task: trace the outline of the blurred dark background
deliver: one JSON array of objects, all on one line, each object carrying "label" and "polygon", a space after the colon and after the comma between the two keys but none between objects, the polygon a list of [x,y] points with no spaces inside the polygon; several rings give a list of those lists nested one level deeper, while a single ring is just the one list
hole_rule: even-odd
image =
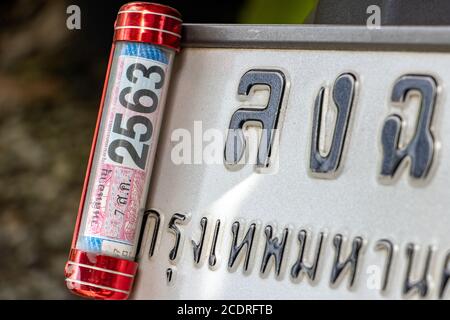
[{"label": "blurred dark background", "polygon": [[[0,299],[64,299],[73,297],[65,287],[63,272],[69,249],[91,141],[103,84],[112,36],[115,17],[120,6],[128,1],[2,0],[0,4],[0,243]],[[206,23],[302,23],[314,8],[316,0],[280,0],[214,1],[204,2],[180,0],[176,1],[158,1],[176,7],[182,14],[185,22]],[[67,7],[74,4],[81,8],[81,30],[68,30],[66,26]]]}]

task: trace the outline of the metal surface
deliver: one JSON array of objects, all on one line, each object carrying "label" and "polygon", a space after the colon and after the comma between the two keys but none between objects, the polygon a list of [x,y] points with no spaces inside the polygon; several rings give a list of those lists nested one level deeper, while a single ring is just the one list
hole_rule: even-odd
[{"label": "metal surface", "polygon": [[[147,208],[159,213],[161,221],[154,241],[155,219],[148,219],[143,235],[138,276],[133,295],[136,299],[183,299],[222,298],[226,299],[401,298],[450,298],[449,274],[450,224],[448,188],[450,181],[450,115],[447,89],[450,83],[450,54],[443,52],[422,52],[429,47],[450,50],[450,38],[442,39],[448,28],[419,28],[390,30],[400,44],[408,43],[406,52],[399,52],[385,42],[395,43],[385,35],[363,39],[369,32],[362,28],[334,28],[333,35],[340,35],[330,42],[330,27],[293,27],[284,37],[277,40],[261,33],[257,40],[245,37],[253,27],[188,26],[186,39],[194,42],[185,46],[177,60],[158,150],[158,156]],[[197,121],[202,121],[203,131],[214,128],[223,131],[224,137],[220,144],[221,157],[225,148],[226,132],[233,114],[243,104],[236,93],[242,76],[251,69],[281,70],[285,76],[288,92],[279,122],[279,138],[273,172],[259,172],[253,164],[231,169],[222,163],[175,164],[172,160],[173,147],[179,142],[170,138],[177,128],[186,129],[206,146],[208,141],[202,139],[202,132],[196,134]],[[412,139],[420,113],[420,100],[400,108],[390,100],[398,79],[410,74],[431,76],[436,82],[436,102],[431,128],[434,138],[433,163],[425,184],[410,183],[408,171],[401,172],[389,186],[379,179],[383,157],[382,129],[386,119],[393,113],[401,114],[405,128],[401,145]],[[332,88],[336,78],[343,73],[352,73],[359,82],[340,164],[340,174],[328,180],[310,174],[310,152],[315,98],[322,87]],[[252,49],[255,44],[271,46],[290,37],[299,41],[284,44],[297,49]],[[267,105],[267,98],[249,96],[249,104],[261,108]],[[336,48],[345,42],[349,49],[353,40],[356,44],[353,50],[323,50],[324,43]],[[273,36],[286,29],[261,26]],[[184,223],[170,223],[182,213]],[[384,46],[384,51],[371,52],[368,48],[378,49]],[[173,260],[174,243],[178,249]],[[306,43],[309,36],[315,41]],[[240,43],[243,48],[232,48]],[[412,52],[413,46],[421,52]]]},{"label": "metal surface", "polygon": [[330,49],[353,50],[369,50],[384,51],[388,50],[407,51],[450,51],[450,27],[445,26],[439,27],[423,26],[405,27],[384,26],[380,29],[371,30],[365,27],[357,26],[313,25],[218,25],[184,24],[182,32],[182,46],[186,47],[221,48],[261,48],[284,49]]}]

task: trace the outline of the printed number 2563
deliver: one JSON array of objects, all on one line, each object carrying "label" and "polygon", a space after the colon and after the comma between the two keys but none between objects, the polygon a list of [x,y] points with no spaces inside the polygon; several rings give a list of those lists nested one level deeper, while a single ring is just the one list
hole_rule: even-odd
[{"label": "printed number 2563", "polygon": [[[130,99],[133,101],[128,101],[126,97],[131,93],[133,87],[129,86],[122,89],[119,95],[119,101],[121,106],[138,114],[125,119],[123,113],[116,113],[113,124],[112,131],[114,133],[130,139],[118,139],[111,141],[108,147],[108,155],[112,161],[122,164],[125,158],[117,153],[117,149],[125,149],[136,166],[141,169],[145,170],[149,149],[149,145],[145,143],[151,139],[153,129],[153,125],[149,119],[145,114],[153,113],[158,106],[159,98],[156,92],[151,89],[143,88],[136,90]],[[155,73],[159,75],[160,80],[155,83],[154,89],[161,89],[164,83],[165,73],[161,67],[154,65],[148,68],[144,65],[140,63],[134,63],[127,68],[126,75],[127,80],[132,83],[137,83],[138,79],[135,75],[135,71],[140,71],[145,78],[150,78],[151,74]],[[146,131],[138,135],[134,128],[138,124],[143,125]],[[151,101],[150,106],[144,106],[140,100],[145,97]],[[136,149],[135,145],[142,145],[140,154]],[[135,142],[133,143],[128,140],[131,139]]]}]

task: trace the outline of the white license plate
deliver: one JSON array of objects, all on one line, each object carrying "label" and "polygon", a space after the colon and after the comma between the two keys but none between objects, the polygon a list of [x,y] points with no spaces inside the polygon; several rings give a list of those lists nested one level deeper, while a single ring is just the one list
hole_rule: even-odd
[{"label": "white license plate", "polygon": [[[450,103],[447,92],[450,80],[450,28],[391,28],[370,31],[362,27],[210,26],[190,26],[185,27],[185,46],[177,57],[151,187],[139,261],[139,273],[133,297],[137,299],[299,299],[450,298],[450,210]],[[253,133],[259,120],[270,132],[249,156],[253,163],[235,164],[240,154],[239,129],[243,124],[243,132]],[[218,148],[220,163],[210,163],[207,147],[213,139],[211,131],[225,134]],[[227,146],[225,137],[230,126],[237,130],[237,142]],[[192,141],[180,156],[181,138],[187,131]]]}]

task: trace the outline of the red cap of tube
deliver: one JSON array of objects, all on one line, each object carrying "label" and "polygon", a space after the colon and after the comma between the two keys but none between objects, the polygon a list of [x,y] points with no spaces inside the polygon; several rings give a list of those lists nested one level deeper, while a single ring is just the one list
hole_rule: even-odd
[{"label": "red cap of tube", "polygon": [[96,299],[105,299],[118,300],[127,299],[131,290],[138,265],[136,262],[124,259],[92,253],[85,252],[75,249],[71,249],[69,260],[66,265],[65,272],[67,287],[73,292],[84,297],[88,297]]},{"label": "red cap of tube", "polygon": [[182,24],[181,15],[177,10],[167,6],[153,3],[141,2],[133,2],[123,5],[119,10],[115,25],[114,41],[133,41],[150,43],[167,47],[177,51],[178,52],[180,48],[181,30]]}]

